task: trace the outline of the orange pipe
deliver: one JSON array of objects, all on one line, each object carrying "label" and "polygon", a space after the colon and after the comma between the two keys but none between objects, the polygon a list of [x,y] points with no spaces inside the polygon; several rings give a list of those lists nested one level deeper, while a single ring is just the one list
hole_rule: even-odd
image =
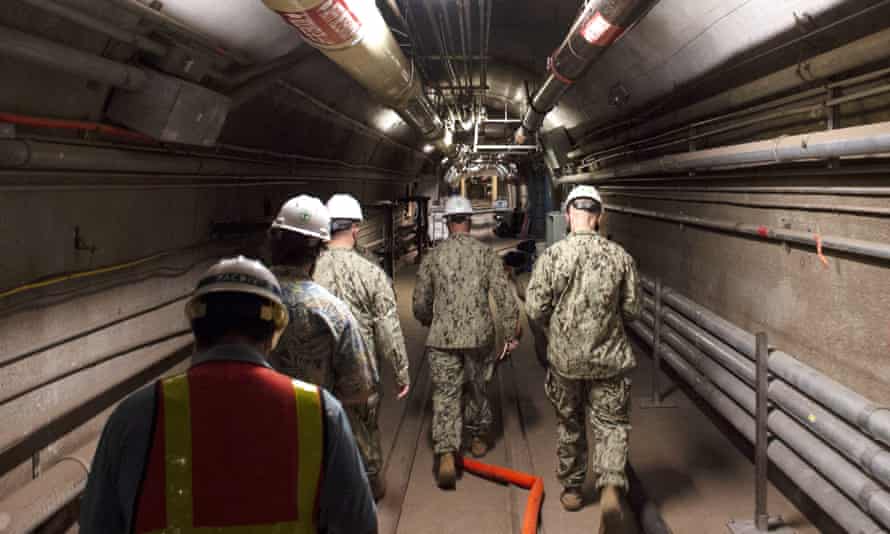
[{"label": "orange pipe", "polygon": [[523,518],[521,534],[535,534],[537,530],[537,525],[544,493],[543,478],[506,468],[483,463],[475,460],[458,456],[458,463],[466,470],[483,477],[529,489],[530,492]]},{"label": "orange pipe", "polygon": [[135,132],[121,128],[104,124],[92,122],[34,117],[4,112],[0,112],[0,121],[32,127],[47,128],[69,129],[87,131],[93,131],[104,134],[146,142],[155,142],[151,137]]}]

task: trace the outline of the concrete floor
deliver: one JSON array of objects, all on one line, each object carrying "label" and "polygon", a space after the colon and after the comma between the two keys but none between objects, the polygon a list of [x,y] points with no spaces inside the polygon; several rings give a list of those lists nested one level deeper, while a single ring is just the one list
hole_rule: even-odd
[{"label": "concrete floor", "polygon": [[[385,364],[381,371],[384,384],[381,425],[386,462],[387,495],[379,504],[380,534],[513,533],[519,530],[527,492],[464,474],[455,491],[441,491],[435,486],[430,430],[430,380],[423,352],[426,331],[411,315],[411,298],[416,267],[408,264],[395,277],[401,318],[412,367],[413,391],[405,401],[395,400],[392,370]],[[642,410],[638,401],[649,391],[650,359],[641,355],[639,368],[633,376],[635,387],[632,417],[631,460],[646,492],[675,533],[726,533],[729,519],[746,519],[753,514],[753,465],[681,391],[676,390],[668,397],[678,405],[674,409]],[[553,474],[555,467],[555,415],[543,393],[544,371],[536,362],[531,336],[527,335],[510,361],[501,365],[489,391],[497,419],[493,448],[483,461],[537,474],[545,480],[545,497],[542,509],[541,532],[569,534],[595,532],[600,522],[595,490],[587,489],[588,506],[576,514],[562,511],[558,497],[561,489]],[[770,513],[781,515],[802,534],[819,532],[772,486],[769,499]],[[503,243],[491,243],[498,249]]]}]

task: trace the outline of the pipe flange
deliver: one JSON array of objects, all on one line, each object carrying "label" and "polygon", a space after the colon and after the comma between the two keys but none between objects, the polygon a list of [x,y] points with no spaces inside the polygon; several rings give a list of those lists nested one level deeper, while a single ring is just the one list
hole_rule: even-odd
[{"label": "pipe flange", "polygon": [[779,155],[779,147],[781,143],[788,135],[783,134],[773,140],[773,145],[772,150],[775,163],[781,163],[782,161]]},{"label": "pipe flange", "polygon": [[858,428],[867,434],[871,435],[869,428],[869,420],[873,414],[879,411],[890,411],[890,407],[873,404],[870,404],[860,412],[856,419],[856,424]]},{"label": "pipe flange", "polygon": [[869,446],[858,456],[857,461],[861,467],[867,470],[869,474],[874,474],[875,470],[873,466],[874,460],[881,454],[885,452],[880,446]]},{"label": "pipe flange", "polygon": [[559,81],[565,85],[570,85],[574,84],[576,80],[567,77],[560,73],[557,69],[552,55],[548,56],[547,63],[547,70]]},{"label": "pipe flange", "polygon": [[869,504],[873,496],[883,491],[880,486],[872,482],[868,482],[861,490],[856,497],[857,501],[862,509],[867,511],[870,510]]}]

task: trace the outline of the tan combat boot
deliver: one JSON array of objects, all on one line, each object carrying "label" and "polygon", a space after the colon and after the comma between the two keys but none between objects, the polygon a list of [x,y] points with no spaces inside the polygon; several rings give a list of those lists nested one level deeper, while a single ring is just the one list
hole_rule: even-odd
[{"label": "tan combat boot", "polygon": [[583,505],[583,497],[579,488],[565,488],[560,497],[560,501],[563,507],[567,511],[577,511],[581,509]]},{"label": "tan combat boot", "polygon": [[437,483],[440,489],[454,489],[456,482],[456,470],[454,454],[452,453],[445,453],[440,456],[439,461],[439,466],[437,476]]},{"label": "tan combat boot", "polygon": [[484,440],[478,437],[473,437],[471,444],[471,452],[474,457],[479,458],[484,457],[488,450],[488,446]]},{"label": "tan combat boot", "polygon": [[615,486],[609,485],[602,488],[600,497],[601,521],[599,534],[637,534],[638,531],[635,518],[622,490]]}]

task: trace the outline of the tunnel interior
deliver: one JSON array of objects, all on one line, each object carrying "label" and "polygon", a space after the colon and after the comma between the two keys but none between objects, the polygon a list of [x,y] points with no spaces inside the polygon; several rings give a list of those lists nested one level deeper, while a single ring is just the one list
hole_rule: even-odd
[{"label": "tunnel interior", "polygon": [[[645,532],[725,532],[730,522],[753,517],[755,428],[762,419],[769,433],[769,506],[799,532],[890,532],[890,282],[890,0],[376,0],[5,0],[0,6],[0,532],[77,532],[77,508],[99,435],[113,408],[135,389],[188,368],[194,342],[182,308],[203,271],[222,256],[259,256],[266,231],[283,203],[296,195],[353,194],[366,210],[358,242],[393,278],[416,386],[407,402],[385,397],[381,409],[389,495],[378,506],[381,532],[512,532],[519,531],[527,493],[464,475],[459,491],[444,494],[433,486],[429,425],[429,370],[424,358],[425,330],[410,313],[417,263],[446,235],[441,218],[446,198],[460,193],[473,201],[473,235],[501,254],[531,240],[537,255],[564,236],[563,200],[580,183],[598,187],[605,211],[600,233],[630,252],[642,277],[643,314],[625,327],[636,350],[631,448],[635,508]],[[510,362],[500,367],[489,392],[498,418],[492,461],[545,479],[540,531],[581,532],[598,527],[595,503],[572,516],[559,509],[555,464],[555,426],[532,339],[527,334]],[[754,413],[758,333],[767,335],[769,416]],[[514,272],[521,286],[528,283],[532,263]],[[393,391],[392,375],[383,369],[384,386]]]}]

